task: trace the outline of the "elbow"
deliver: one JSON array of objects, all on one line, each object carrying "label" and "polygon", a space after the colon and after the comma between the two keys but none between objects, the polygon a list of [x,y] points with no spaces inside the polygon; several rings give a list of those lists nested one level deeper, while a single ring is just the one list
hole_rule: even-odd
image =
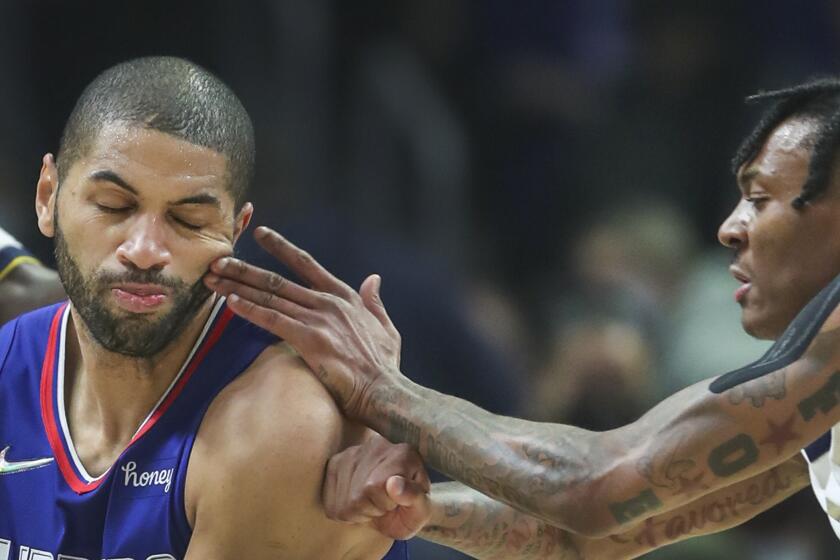
[{"label": "elbow", "polygon": [[[628,494],[633,495],[633,488],[639,486],[635,450],[602,434],[601,439],[594,448],[585,476],[573,481],[565,480],[566,484],[559,480],[551,487],[557,491],[543,493],[546,499],[543,505],[544,518],[554,525],[586,538],[598,539],[614,535],[626,530],[625,523],[630,520],[635,510],[645,505],[640,500],[646,488],[638,487],[640,497],[623,502]],[[550,474],[547,483],[552,484]]]}]

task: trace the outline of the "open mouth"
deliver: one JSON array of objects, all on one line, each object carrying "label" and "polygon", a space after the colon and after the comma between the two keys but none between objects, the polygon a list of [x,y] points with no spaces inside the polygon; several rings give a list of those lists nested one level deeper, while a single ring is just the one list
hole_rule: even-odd
[{"label": "open mouth", "polygon": [[746,297],[752,285],[749,277],[738,268],[733,265],[730,269],[733,276],[737,281],[741,282],[741,286],[736,289],[734,293],[734,298],[736,302],[740,304]]}]

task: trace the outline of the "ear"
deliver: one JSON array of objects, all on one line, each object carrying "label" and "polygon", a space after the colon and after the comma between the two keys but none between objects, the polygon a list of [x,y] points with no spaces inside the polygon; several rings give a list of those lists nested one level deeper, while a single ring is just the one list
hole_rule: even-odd
[{"label": "ear", "polygon": [[54,217],[58,191],[58,173],[54,158],[52,154],[48,153],[43,156],[42,166],[37,184],[35,206],[38,222],[38,227],[43,234],[48,237],[53,237],[55,233]]},{"label": "ear", "polygon": [[253,206],[250,202],[246,202],[236,216],[233,240],[234,244],[235,244],[242,233],[249,225],[253,212]]}]

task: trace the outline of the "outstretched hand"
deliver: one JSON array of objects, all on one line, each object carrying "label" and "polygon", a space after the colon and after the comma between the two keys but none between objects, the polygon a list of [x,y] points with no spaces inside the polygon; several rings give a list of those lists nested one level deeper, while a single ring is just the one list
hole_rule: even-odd
[{"label": "outstretched hand", "polygon": [[367,277],[358,292],[331,274],[308,254],[268,227],[258,227],[253,235],[261,247],[296,274],[307,286],[300,285],[276,273],[251,265],[232,257],[224,257],[212,263],[204,281],[208,288],[228,298],[228,305],[235,313],[283,339],[296,349],[348,416],[363,419],[373,385],[385,378],[399,376],[400,336],[387,314],[379,294],[381,279],[377,274]]}]

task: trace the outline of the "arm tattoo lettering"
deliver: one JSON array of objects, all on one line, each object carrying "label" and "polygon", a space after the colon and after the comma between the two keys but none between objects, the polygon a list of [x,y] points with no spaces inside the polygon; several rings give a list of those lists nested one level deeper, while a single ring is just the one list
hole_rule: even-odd
[{"label": "arm tattoo lettering", "polygon": [[639,528],[610,538],[613,542],[625,545],[636,544],[650,550],[693,536],[717,532],[747,520],[807,485],[808,481],[808,469],[802,464],[788,463],[729,487],[724,488],[668,513],[646,519]]},{"label": "arm tattoo lettering", "polygon": [[743,433],[738,435],[712,450],[708,459],[708,463],[713,473],[719,477],[727,477],[736,474],[751,465],[757,461],[759,454],[759,450],[752,438],[748,435]]},{"label": "arm tattoo lettering", "polygon": [[609,508],[616,521],[620,523],[627,523],[639,517],[654,511],[663,505],[652,489],[646,489],[639,495],[627,501],[618,503],[610,504]]},{"label": "arm tattoo lettering", "polygon": [[[616,529],[616,521],[662,514],[727,484],[732,476],[742,477],[776,465],[795,446],[804,444],[840,412],[840,372],[827,368],[840,346],[840,329],[820,334],[801,359],[782,369],[726,389],[726,395],[710,391],[709,382],[698,383],[664,400],[633,424],[609,432],[597,433],[565,425],[538,423],[490,414],[467,402],[418,386],[400,375],[371,388],[364,421],[394,442],[406,442],[416,447],[428,464],[446,475],[548,523],[577,532],[599,534]],[[791,413],[811,424],[797,424],[788,417]],[[587,502],[586,516],[581,516],[576,506]],[[645,453],[655,457],[639,461]]]},{"label": "arm tattoo lettering", "polygon": [[803,419],[807,422],[812,420],[819,413],[827,414],[838,405],[838,394],[840,394],[840,371],[836,371],[830,378],[826,384],[815,393],[807,398],[801,401],[799,405],[799,411]]}]

